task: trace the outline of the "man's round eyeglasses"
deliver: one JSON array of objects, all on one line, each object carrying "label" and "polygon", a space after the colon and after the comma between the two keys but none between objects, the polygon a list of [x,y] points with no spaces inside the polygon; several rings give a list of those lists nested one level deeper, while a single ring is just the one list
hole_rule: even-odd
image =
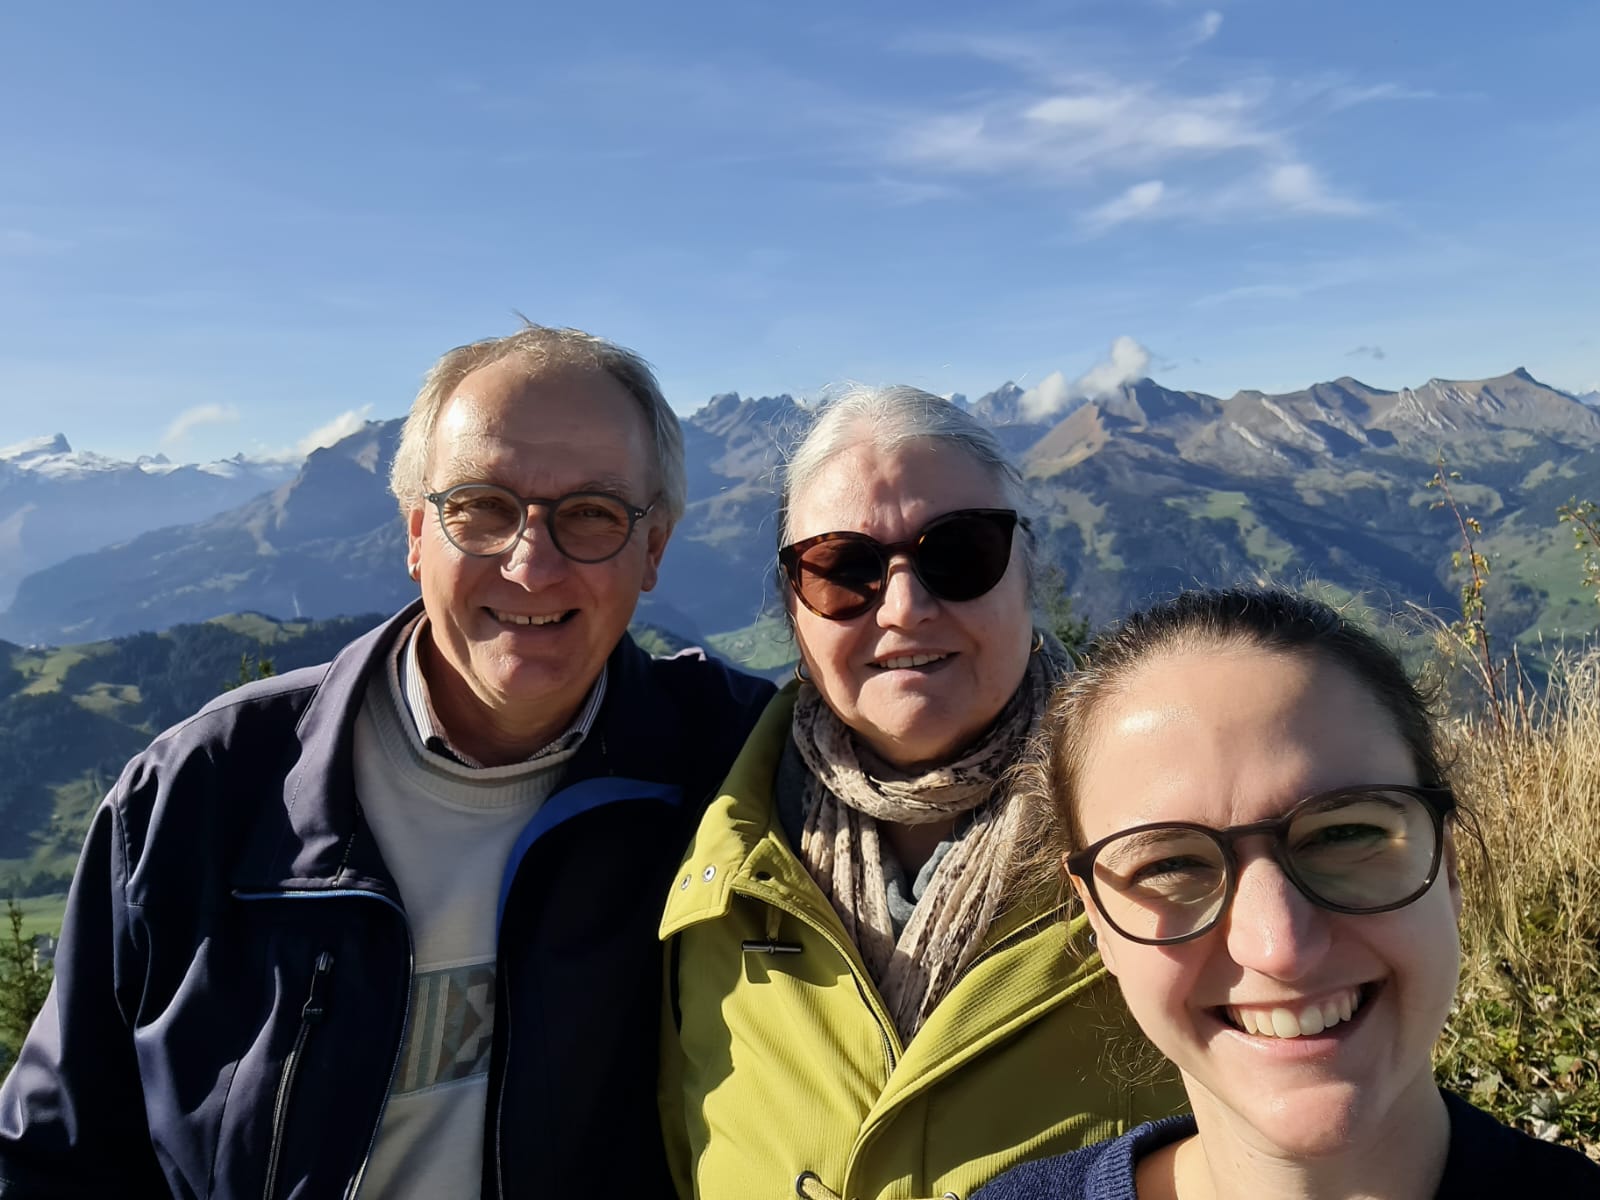
[{"label": "man's round eyeglasses", "polygon": [[1394,910],[1413,903],[1431,888],[1440,867],[1445,819],[1456,807],[1450,789],[1387,785],[1364,785],[1338,789],[1306,798],[1277,819],[1219,829],[1181,821],[1144,825],[1116,833],[1066,857],[1067,872],[1083,883],[1094,905],[1115,931],[1131,941],[1152,945],[1179,943],[1200,937],[1217,925],[1233,900],[1239,873],[1236,844],[1245,837],[1267,837],[1271,855],[1292,885],[1314,905],[1339,913],[1364,914]]},{"label": "man's round eyeglasses", "polygon": [[555,498],[523,497],[502,486],[484,483],[463,483],[438,492],[427,492],[424,498],[436,507],[443,534],[458,551],[472,557],[496,557],[509,551],[522,537],[528,525],[528,508],[540,507],[551,542],[562,555],[576,562],[589,564],[607,561],[623,551],[636,524],[653,510],[654,504],[641,509],[610,493],[593,491],[572,492]]}]

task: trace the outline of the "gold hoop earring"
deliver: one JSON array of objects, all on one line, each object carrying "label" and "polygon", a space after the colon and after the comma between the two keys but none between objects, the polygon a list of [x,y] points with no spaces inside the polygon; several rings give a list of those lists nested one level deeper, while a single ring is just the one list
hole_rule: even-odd
[{"label": "gold hoop earring", "polygon": [[1044,646],[1045,640],[1045,635],[1043,631],[1035,629],[1030,649],[1030,654],[1037,654],[1041,652]]},{"label": "gold hoop earring", "polygon": [[805,660],[802,658],[797,661],[793,670],[794,679],[802,684],[808,684],[813,682],[811,675],[806,670]]}]

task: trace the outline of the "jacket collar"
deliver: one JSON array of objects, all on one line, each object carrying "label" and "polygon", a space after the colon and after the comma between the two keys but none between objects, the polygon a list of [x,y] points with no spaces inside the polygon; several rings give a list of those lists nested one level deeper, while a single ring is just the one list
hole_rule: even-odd
[{"label": "jacket collar", "polygon": [[[726,915],[736,887],[771,891],[805,905],[818,920],[837,919],[779,830],[772,787],[791,724],[797,687],[790,684],[769,701],[704,816],[686,852],[666,904],[658,934],[663,940],[690,926]],[[836,932],[843,937],[842,923]]]},{"label": "jacket collar", "polygon": [[[290,750],[297,758],[282,779],[281,794],[264,803],[233,879],[237,891],[334,891],[350,889],[379,892],[397,900],[393,880],[366,825],[355,796],[354,729],[369,679],[386,661],[406,627],[423,611],[420,599],[378,627],[348,644],[329,663],[297,722]],[[632,748],[637,740],[621,737],[616,726],[639,716],[633,701],[650,705],[648,656],[625,634],[608,659],[609,693],[594,727],[568,766],[567,779],[628,772],[644,752]],[[608,746],[623,747],[622,755],[608,755]],[[618,704],[618,696],[629,697],[629,705]]]},{"label": "jacket collar", "polygon": [[[1087,920],[1081,914],[1068,922],[1061,899],[1048,886],[1029,896],[1002,916],[986,937],[987,948],[914,1038],[874,1110],[884,1110],[961,1066],[968,1058],[1103,982],[1106,970],[1087,940]],[[659,932],[663,941],[693,926],[726,916],[738,892],[789,910],[802,912],[849,946],[843,926],[779,828],[773,791],[775,775],[789,733],[797,687],[789,685],[770,701],[690,844],[668,896]]]}]

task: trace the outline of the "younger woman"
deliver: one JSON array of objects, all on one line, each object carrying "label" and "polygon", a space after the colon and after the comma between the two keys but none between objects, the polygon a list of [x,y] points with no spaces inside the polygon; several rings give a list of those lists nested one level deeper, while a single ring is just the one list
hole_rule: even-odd
[{"label": "younger woman", "polygon": [[1051,837],[1096,932],[1100,952],[1140,1027],[1182,1073],[1194,1114],[1146,1124],[1113,1141],[1015,1168],[980,1191],[978,1200],[1359,1197],[1600,1196],[1600,1164],[1504,1127],[1434,1083],[1430,1055],[1453,1001],[1459,966],[1456,836],[1462,817],[1445,777],[1428,708],[1392,652],[1321,603],[1278,590],[1192,593],[1136,615],[1106,637],[1056,695],[1041,730],[1044,753],[1025,773],[1056,819]]}]

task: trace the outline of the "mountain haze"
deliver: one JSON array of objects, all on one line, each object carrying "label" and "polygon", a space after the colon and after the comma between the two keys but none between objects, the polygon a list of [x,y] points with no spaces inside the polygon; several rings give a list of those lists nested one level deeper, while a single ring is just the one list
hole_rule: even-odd
[{"label": "mountain haze", "polygon": [[[1427,486],[1440,453],[1461,478],[1451,485],[1465,510],[1483,522],[1500,635],[1528,637],[1594,629],[1597,612],[1554,510],[1573,496],[1600,498],[1600,411],[1517,370],[1496,378],[1430,382],[1391,392],[1346,377],[1280,395],[1245,390],[1225,399],[1140,379],[1032,421],[1021,388],[1008,383],[970,404],[1022,464],[1038,511],[1037,534],[1086,614],[1099,621],[1180,586],[1266,576],[1290,583],[1316,578],[1343,592],[1448,611],[1458,602],[1449,556],[1458,547],[1455,521]],[[313,454],[292,481],[225,513],[58,564],[24,579],[0,624],[0,635],[22,643],[96,639],[248,609],[290,618],[392,610],[417,593],[404,571],[404,531],[384,485],[400,427],[397,421],[374,422],[337,445]],[[788,395],[747,399],[730,393],[717,396],[684,421],[690,504],[669,548],[658,588],[643,599],[638,618],[697,641],[749,627],[772,601],[775,469],[807,418],[805,408]]]},{"label": "mountain haze", "polygon": [[128,462],[74,450],[62,434],[0,448],[0,608],[11,602],[18,582],[26,575],[67,558],[165,526],[187,524],[229,509],[294,475],[294,464],[236,458],[202,465],[176,465],[159,455]]}]

